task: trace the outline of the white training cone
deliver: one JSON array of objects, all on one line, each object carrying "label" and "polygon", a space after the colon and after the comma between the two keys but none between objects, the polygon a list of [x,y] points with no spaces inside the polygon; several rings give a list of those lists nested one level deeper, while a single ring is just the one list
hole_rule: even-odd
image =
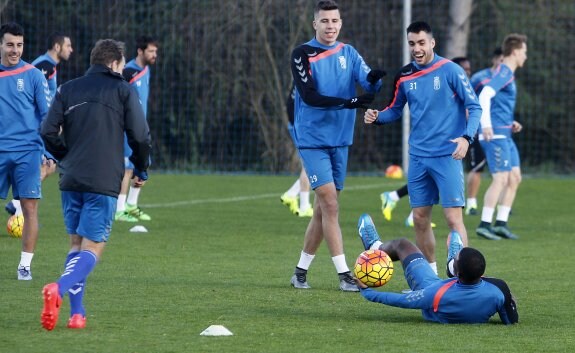
[{"label": "white training cone", "polygon": [[148,231],[144,226],[140,225],[136,225],[130,229],[130,232],[137,232],[135,233],[144,232],[148,232]]},{"label": "white training cone", "polygon": [[201,331],[200,335],[207,336],[230,336],[234,334],[225,327],[221,325],[211,325],[202,332]]}]

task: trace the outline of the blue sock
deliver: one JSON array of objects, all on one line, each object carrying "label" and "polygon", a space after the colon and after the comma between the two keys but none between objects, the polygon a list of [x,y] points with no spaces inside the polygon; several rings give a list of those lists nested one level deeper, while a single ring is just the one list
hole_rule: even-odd
[{"label": "blue sock", "polygon": [[72,257],[66,264],[65,270],[58,281],[59,289],[59,294],[62,298],[66,292],[77,284],[85,279],[93,269],[97,261],[96,255],[90,251],[85,250]]},{"label": "blue sock", "polygon": [[[85,310],[83,306],[83,301],[85,280],[76,283],[73,287],[68,290],[68,293],[70,301],[70,316],[73,316],[75,314],[80,314],[85,317]],[[64,264],[68,264],[72,258],[76,257],[79,253],[79,251],[75,251],[69,253]]]}]

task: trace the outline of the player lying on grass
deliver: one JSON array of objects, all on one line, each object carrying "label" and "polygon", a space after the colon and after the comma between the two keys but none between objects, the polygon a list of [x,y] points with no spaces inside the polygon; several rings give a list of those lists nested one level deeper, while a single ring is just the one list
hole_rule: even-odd
[{"label": "player lying on grass", "polygon": [[407,239],[403,238],[382,243],[369,214],[365,214],[360,217],[358,226],[361,239],[365,249],[378,249],[384,251],[395,261],[400,260],[404,269],[405,278],[412,291],[403,294],[377,291],[369,288],[360,281],[356,280],[362,294],[367,300],[392,306],[411,309],[420,309],[425,320],[442,323],[487,323],[496,312],[504,324],[513,324],[518,322],[518,313],[514,299],[507,284],[502,280],[483,276],[486,265],[484,256],[474,248],[464,247],[460,235],[453,230],[448,237],[448,264],[453,261],[453,268],[448,270],[448,274],[454,273],[457,277],[441,280],[434,272],[419,249]]}]

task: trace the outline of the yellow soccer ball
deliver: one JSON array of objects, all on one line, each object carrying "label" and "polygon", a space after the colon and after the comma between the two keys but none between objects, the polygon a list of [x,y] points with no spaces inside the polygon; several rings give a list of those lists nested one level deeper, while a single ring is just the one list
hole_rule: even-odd
[{"label": "yellow soccer ball", "polygon": [[21,238],[22,236],[23,229],[24,223],[24,219],[23,215],[19,214],[17,215],[13,215],[8,219],[7,226],[7,230],[9,235],[16,238]]},{"label": "yellow soccer ball", "polygon": [[379,287],[389,282],[392,278],[394,266],[392,261],[388,254],[380,250],[375,249],[373,250],[367,250],[361,253],[357,259],[354,268],[354,274],[358,279],[369,287]]}]

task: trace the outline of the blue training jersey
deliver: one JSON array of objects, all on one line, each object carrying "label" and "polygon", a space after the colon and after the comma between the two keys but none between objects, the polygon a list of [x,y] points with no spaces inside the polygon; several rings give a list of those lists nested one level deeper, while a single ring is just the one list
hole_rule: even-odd
[{"label": "blue training jersey", "polygon": [[7,67],[0,64],[0,106],[0,150],[5,152],[39,150],[44,149],[42,140],[39,133],[41,122],[48,112],[48,105],[51,99],[48,84],[41,72],[32,65],[21,60],[18,64],[11,67]]},{"label": "blue training jersey", "polygon": [[353,134],[356,116],[356,109],[346,109],[342,106],[346,101],[356,96],[356,84],[359,83],[367,92],[377,92],[381,86],[381,80],[374,85],[367,81],[367,75],[371,70],[353,46],[338,42],[330,46],[325,46],[314,39],[295,48],[291,57],[291,69],[296,89],[294,100],[294,123],[296,143],[298,148],[324,148],[348,146],[353,143]]},{"label": "blue training jersey", "polygon": [[420,309],[425,320],[442,323],[487,323],[491,317],[497,313],[504,324],[518,323],[518,315],[514,300],[507,285],[504,281],[493,278],[483,278],[479,283],[471,285],[461,284],[455,279],[449,279],[438,281],[423,289],[401,294],[399,293],[381,292],[371,289],[362,289],[361,293],[367,300],[396,307],[412,309]]},{"label": "blue training jersey", "polygon": [[149,90],[150,72],[148,64],[143,68],[136,64],[135,59],[131,59],[125,66],[123,73],[124,78],[134,87],[136,88],[145,115],[147,118],[147,107],[149,94]]},{"label": "blue training jersey", "polygon": [[[411,132],[409,138],[409,153],[416,156],[427,157],[437,157],[451,155],[457,146],[451,140],[466,135],[473,137],[477,131],[482,111],[475,94],[463,69],[458,65],[447,59],[435,54],[432,62],[424,66],[419,66],[415,61],[403,67],[395,77],[393,96],[386,108],[379,112],[378,118],[375,123],[382,124],[391,122],[401,118],[404,104],[409,103],[411,125]],[[466,108],[469,114],[467,119]]]},{"label": "blue training jersey", "polygon": [[56,93],[57,87],[57,63],[51,56],[47,54],[43,54],[34,60],[32,64],[41,71],[48,83],[50,94],[51,99],[53,99]]},{"label": "blue training jersey", "polygon": [[503,135],[507,137],[511,137],[514,118],[514,112],[517,92],[514,74],[512,70],[505,64],[500,64],[492,74],[491,78],[484,81],[483,87],[488,86],[494,89],[496,94],[491,100],[491,109],[490,107],[492,129],[495,135]]}]

